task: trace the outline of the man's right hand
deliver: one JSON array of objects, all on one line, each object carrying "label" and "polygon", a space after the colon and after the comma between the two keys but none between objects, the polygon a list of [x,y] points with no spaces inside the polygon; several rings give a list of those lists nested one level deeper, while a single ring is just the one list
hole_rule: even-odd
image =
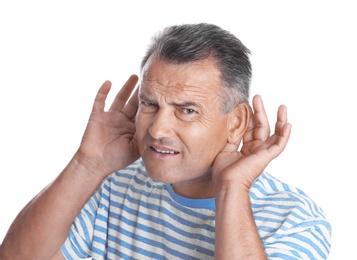
[{"label": "man's right hand", "polygon": [[135,130],[135,124],[133,120],[137,112],[138,102],[137,92],[132,93],[138,80],[137,75],[132,75],[120,90],[114,100],[108,112],[104,111],[106,98],[112,85],[108,80],[102,85],[97,94],[89,121],[79,148],[72,159],[56,179],[29,202],[18,215],[10,227],[0,248],[0,259],[64,259],[60,250],[67,237],[72,224],[76,216],[104,178],[109,174],[126,166],[136,160],[139,156],[137,144],[134,138]]},{"label": "man's right hand", "polygon": [[134,120],[138,106],[138,102],[137,91],[131,95],[139,78],[135,75],[131,75],[116,96],[109,110],[105,112],[105,102],[111,87],[111,81],[105,81],[97,93],[90,118],[81,143],[76,155],[80,162],[85,164],[86,168],[91,170],[92,173],[102,175],[97,177],[103,178],[107,175],[117,170],[121,169],[135,161],[139,157],[139,153],[136,141],[134,138],[135,130],[135,125]]}]

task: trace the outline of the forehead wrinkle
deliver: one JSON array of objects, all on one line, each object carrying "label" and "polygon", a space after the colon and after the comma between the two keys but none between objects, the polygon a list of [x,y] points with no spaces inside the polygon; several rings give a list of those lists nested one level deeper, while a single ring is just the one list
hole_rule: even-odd
[{"label": "forehead wrinkle", "polygon": [[193,101],[208,109],[211,109],[218,104],[220,107],[222,102],[222,96],[219,92],[221,83],[220,78],[220,71],[214,66],[212,66],[212,60],[207,59],[197,62],[192,62],[180,65],[169,63],[153,58],[150,61],[142,72],[142,81],[144,88],[148,87],[147,92],[153,98],[164,98],[165,102],[168,103],[167,101],[178,103],[182,102]]},{"label": "forehead wrinkle", "polygon": [[213,98],[206,98],[210,95],[206,95],[207,91],[204,91],[208,89],[197,86],[178,84],[171,84],[169,83],[165,85],[155,80],[143,80],[141,91],[145,97],[159,99],[159,96],[164,99],[166,103],[175,106],[182,106],[180,107],[189,106],[194,106],[203,109],[208,109],[218,101],[219,101],[219,96],[214,94]]}]

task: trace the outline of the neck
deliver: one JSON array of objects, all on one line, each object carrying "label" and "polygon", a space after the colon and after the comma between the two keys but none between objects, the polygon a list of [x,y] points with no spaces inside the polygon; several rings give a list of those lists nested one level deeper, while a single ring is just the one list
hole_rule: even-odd
[{"label": "neck", "polygon": [[177,194],[184,197],[194,199],[213,198],[214,196],[214,186],[212,181],[211,174],[203,179],[202,178],[202,177],[198,179],[185,181],[184,182],[176,183],[172,184],[172,186],[176,194]]}]

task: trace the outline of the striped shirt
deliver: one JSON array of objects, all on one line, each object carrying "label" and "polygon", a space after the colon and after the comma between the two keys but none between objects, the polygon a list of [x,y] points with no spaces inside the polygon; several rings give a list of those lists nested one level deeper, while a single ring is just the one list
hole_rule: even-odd
[{"label": "striped shirt", "polygon": [[[154,181],[148,177],[142,159],[139,160],[122,170],[108,176],[85,205],[75,220],[65,243],[62,248],[62,252],[66,259],[78,259],[92,257],[92,259],[214,259],[215,229],[215,205],[214,198],[202,199],[189,199],[176,194],[170,185]],[[331,228],[321,208],[300,190],[282,182],[265,172],[252,185],[250,192],[253,215],[267,255],[269,259],[326,259],[330,249]]]}]

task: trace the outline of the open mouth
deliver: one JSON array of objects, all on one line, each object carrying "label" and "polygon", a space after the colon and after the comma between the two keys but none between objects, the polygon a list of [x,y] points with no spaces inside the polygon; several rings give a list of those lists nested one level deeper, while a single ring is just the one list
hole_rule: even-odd
[{"label": "open mouth", "polygon": [[169,150],[164,150],[151,146],[149,147],[156,152],[163,154],[177,154],[180,153],[175,151]]}]

